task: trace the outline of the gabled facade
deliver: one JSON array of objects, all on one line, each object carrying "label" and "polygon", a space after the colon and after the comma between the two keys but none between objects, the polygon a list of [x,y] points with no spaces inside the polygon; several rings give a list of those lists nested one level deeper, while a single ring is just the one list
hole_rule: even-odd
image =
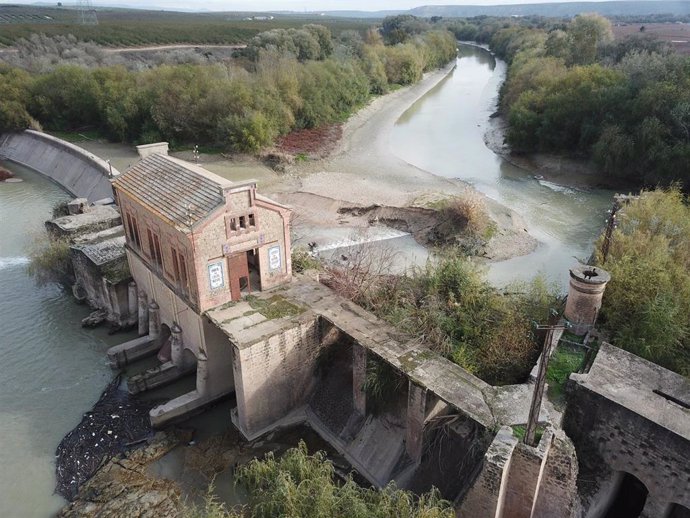
[{"label": "gabled facade", "polygon": [[290,280],[291,275],[289,222],[290,209],[257,194],[255,182],[236,184],[196,166],[165,155],[150,155],[113,182],[127,237],[128,254],[134,256],[200,313],[218,305],[241,298],[241,293],[269,289]]}]

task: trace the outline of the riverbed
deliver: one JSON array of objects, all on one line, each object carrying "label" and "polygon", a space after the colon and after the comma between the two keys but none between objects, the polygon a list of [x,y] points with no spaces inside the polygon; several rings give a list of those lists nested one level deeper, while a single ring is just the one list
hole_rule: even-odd
[{"label": "riverbed", "polygon": [[594,242],[605,223],[607,211],[611,205],[613,192],[604,190],[581,190],[535,178],[532,172],[516,167],[488,148],[484,141],[484,136],[489,127],[490,117],[497,110],[498,92],[507,72],[505,63],[494,58],[489,51],[475,46],[461,45],[455,69],[442,81],[410,107],[397,121],[390,136],[390,148],[392,152],[414,166],[445,178],[461,180],[500,204],[517,212],[526,222],[525,230],[540,242],[533,253],[508,260],[489,264],[488,277],[492,283],[501,286],[517,280],[527,280],[539,272],[565,290],[568,280],[568,269],[579,261],[586,261],[591,254]]}]

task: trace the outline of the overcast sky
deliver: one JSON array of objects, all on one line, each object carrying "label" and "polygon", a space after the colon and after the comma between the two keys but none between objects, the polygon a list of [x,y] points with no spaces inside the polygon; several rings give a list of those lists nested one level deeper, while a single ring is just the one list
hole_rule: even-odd
[{"label": "overcast sky", "polygon": [[[296,11],[311,10],[365,10],[369,11],[395,9],[405,9],[425,5],[487,5],[541,3],[559,2],[565,0],[466,0],[462,1],[444,0],[244,0],[205,0],[194,2],[179,0],[111,0],[107,1],[97,0],[92,0],[92,5],[125,5],[135,7],[181,8],[186,10],[192,8],[200,10],[249,11],[272,10],[291,10]],[[28,4],[36,3],[37,0],[15,0],[11,1],[0,1],[0,4],[15,4],[19,3]],[[64,5],[76,4],[76,0],[62,0]],[[577,0],[581,1],[597,1],[595,0]],[[49,3],[44,0],[40,3]]]}]

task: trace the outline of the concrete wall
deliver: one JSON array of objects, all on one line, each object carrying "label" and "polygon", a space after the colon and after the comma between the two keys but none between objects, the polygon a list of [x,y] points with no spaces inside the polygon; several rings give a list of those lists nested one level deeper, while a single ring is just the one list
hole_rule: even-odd
[{"label": "concrete wall", "polygon": [[614,480],[620,472],[632,474],[644,484],[649,492],[646,513],[642,516],[664,516],[665,510],[675,503],[690,509],[690,442],[664,428],[576,383],[570,396],[563,427],[575,444],[585,478],[590,482],[581,486],[583,502],[588,511],[584,516],[597,517],[605,508],[615,487]]},{"label": "concrete wall", "polygon": [[[137,313],[130,314],[130,306],[137,308],[136,301],[130,301],[129,278],[116,283],[111,282],[104,277],[103,269],[98,267],[86,256],[82,250],[72,247],[70,253],[75,275],[76,284],[83,293],[89,305],[93,308],[101,309],[107,312],[107,321],[115,326],[125,327],[137,321]],[[120,259],[115,262],[124,261],[124,259]],[[136,290],[133,295],[136,297]]]},{"label": "concrete wall", "polygon": [[239,347],[233,343],[233,366],[237,403],[237,424],[240,430],[246,437],[251,438],[260,435],[262,431],[305,404],[314,386],[316,363],[320,350],[320,336],[318,320],[313,313],[307,312],[280,331],[250,345]]},{"label": "concrete wall", "polygon": [[204,348],[204,338],[202,317],[196,313],[193,309],[156,275],[149,270],[143,260],[131,250],[127,249],[127,255],[131,273],[139,289],[144,291],[148,296],[148,303],[155,301],[159,307],[160,322],[171,327],[176,322],[182,331],[182,338],[185,349],[189,349],[198,358],[199,350]]},{"label": "concrete wall", "polygon": [[573,444],[561,430],[553,431],[547,429],[536,448],[527,446],[515,437],[511,428],[505,426],[500,429],[486,453],[482,469],[458,510],[458,516],[496,518],[571,518],[576,511],[578,463]]},{"label": "concrete wall", "polygon": [[[27,130],[20,133],[5,134],[0,136],[0,155],[12,161],[28,167],[50,178],[77,197],[87,198],[90,203],[101,199],[114,197],[109,179],[110,167],[105,161],[81,148],[62,140],[43,133],[31,130]],[[119,175],[119,171],[113,168],[112,172],[114,176]]]}]

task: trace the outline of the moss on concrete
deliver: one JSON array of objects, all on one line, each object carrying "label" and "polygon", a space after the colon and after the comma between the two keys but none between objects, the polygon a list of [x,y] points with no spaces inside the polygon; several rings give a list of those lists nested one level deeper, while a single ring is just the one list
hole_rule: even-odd
[{"label": "moss on concrete", "polygon": [[260,298],[250,295],[246,297],[246,302],[255,310],[265,317],[270,320],[281,318],[296,316],[304,312],[304,308],[289,301],[281,295],[274,295],[268,299]]}]

